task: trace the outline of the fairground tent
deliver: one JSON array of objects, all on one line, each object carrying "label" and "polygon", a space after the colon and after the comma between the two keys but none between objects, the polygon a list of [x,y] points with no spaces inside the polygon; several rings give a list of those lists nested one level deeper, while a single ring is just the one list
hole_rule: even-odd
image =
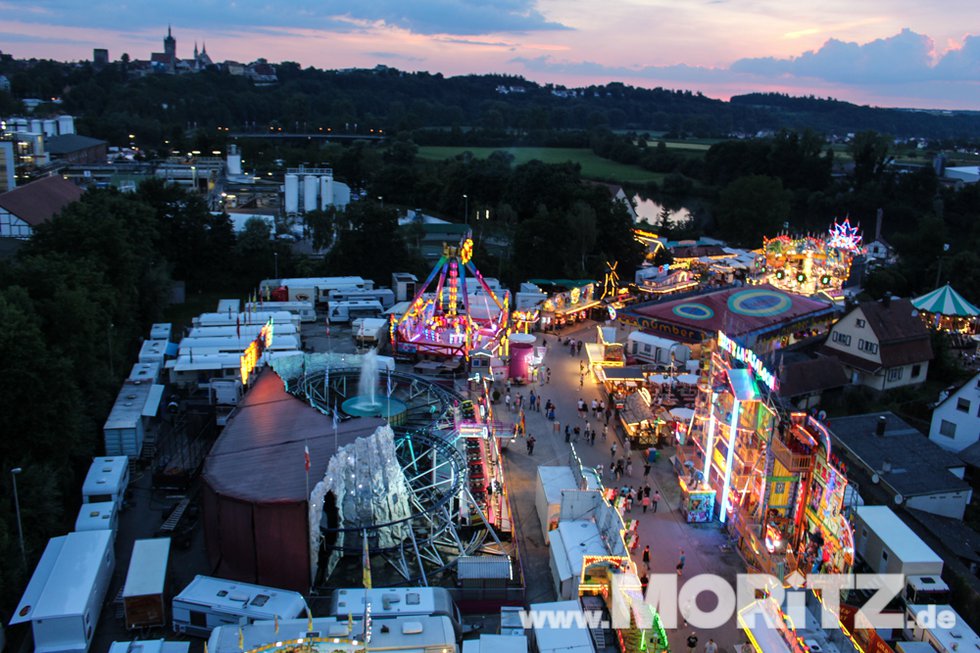
[{"label": "fairground tent", "polygon": [[970,318],[980,315],[980,308],[967,301],[948,284],[931,292],[912,300],[912,304],[919,310],[929,313],[952,317]]}]

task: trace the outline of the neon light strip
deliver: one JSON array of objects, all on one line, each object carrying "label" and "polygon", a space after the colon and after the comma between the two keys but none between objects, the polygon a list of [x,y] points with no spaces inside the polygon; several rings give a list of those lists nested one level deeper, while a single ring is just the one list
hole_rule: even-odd
[{"label": "neon light strip", "polygon": [[720,518],[720,523],[725,523],[727,517],[732,468],[737,436],[737,428],[740,410],[740,404],[739,400],[733,398],[732,415],[732,419],[730,426],[728,447],[722,492],[722,502]]},{"label": "neon light strip", "polygon": [[709,485],[710,478],[711,462],[713,453],[715,425],[716,421],[714,413],[714,404],[716,397],[716,393],[712,391],[710,396],[710,400],[708,404],[709,418],[708,430],[704,452],[704,458],[703,481],[706,486]]}]

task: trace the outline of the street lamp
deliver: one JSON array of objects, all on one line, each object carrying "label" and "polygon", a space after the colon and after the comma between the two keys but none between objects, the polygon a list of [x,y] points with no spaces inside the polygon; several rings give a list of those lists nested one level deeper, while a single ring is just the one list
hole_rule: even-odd
[{"label": "street lamp", "polygon": [[468,196],[467,194],[463,194],[464,204],[464,218],[465,224],[469,225],[468,224]]},{"label": "street lamp", "polygon": [[278,252],[274,252],[274,278],[278,279],[279,278],[278,271]]},{"label": "street lamp", "polygon": [[377,198],[380,203],[381,208],[383,209],[384,207],[384,201],[383,196],[378,196]]},{"label": "street lamp", "polygon": [[17,476],[22,472],[22,468],[17,467],[10,470],[13,483],[13,491],[20,547],[22,556],[22,561],[26,572],[27,566],[26,551],[25,547],[20,508],[17,487]]}]

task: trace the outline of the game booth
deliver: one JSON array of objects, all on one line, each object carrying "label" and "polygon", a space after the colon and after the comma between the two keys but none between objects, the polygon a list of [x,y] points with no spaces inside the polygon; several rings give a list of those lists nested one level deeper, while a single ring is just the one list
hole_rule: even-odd
[{"label": "game booth", "polygon": [[[509,291],[503,291],[500,297],[491,289],[472,262],[473,244],[472,237],[468,233],[458,246],[444,245],[443,254],[411,302],[408,309],[399,317],[391,316],[390,337],[395,355],[419,358],[460,358],[468,361],[472,350],[483,350],[493,356],[506,356],[508,351]],[[467,295],[465,279],[467,272],[478,281],[478,294]],[[427,292],[434,281],[434,293]]]}]

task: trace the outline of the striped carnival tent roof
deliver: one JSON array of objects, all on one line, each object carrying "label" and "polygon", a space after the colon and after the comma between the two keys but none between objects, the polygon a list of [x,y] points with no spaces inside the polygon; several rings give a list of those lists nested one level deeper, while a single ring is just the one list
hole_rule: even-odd
[{"label": "striped carnival tent roof", "polygon": [[925,312],[947,316],[966,317],[975,317],[980,315],[980,308],[967,301],[948,284],[922,296],[912,300],[912,304],[918,309]]}]

